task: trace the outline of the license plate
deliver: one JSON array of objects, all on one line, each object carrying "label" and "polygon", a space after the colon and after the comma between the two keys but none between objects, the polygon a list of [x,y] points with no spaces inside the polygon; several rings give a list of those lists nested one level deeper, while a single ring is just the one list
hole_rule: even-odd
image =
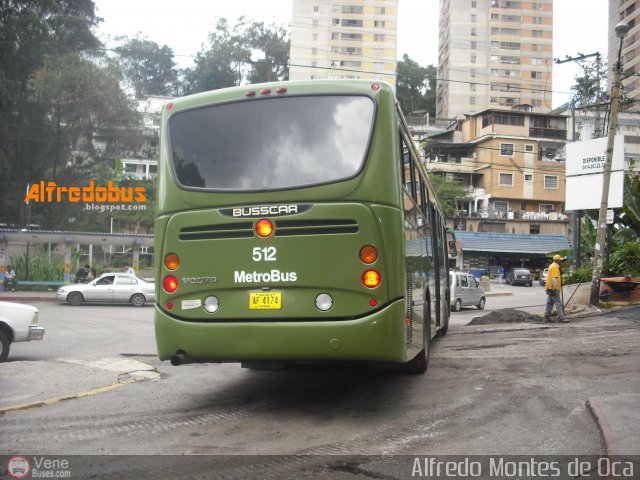
[{"label": "license plate", "polygon": [[282,296],[281,292],[251,292],[250,294],[249,309],[281,309],[282,303]]}]

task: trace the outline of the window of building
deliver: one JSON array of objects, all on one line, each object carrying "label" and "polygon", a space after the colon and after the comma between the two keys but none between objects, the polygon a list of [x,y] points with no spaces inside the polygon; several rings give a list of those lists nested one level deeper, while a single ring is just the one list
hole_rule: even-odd
[{"label": "window of building", "polygon": [[543,72],[536,71],[532,71],[531,74],[531,79],[542,79],[543,77]]},{"label": "window of building", "polygon": [[475,0],[471,1],[471,8],[477,8],[477,2],[478,1]]},{"label": "window of building", "polygon": [[316,56],[317,54],[317,49],[316,47],[312,47],[311,54],[312,52],[312,56]]},{"label": "window of building", "polygon": [[502,21],[507,22],[521,23],[522,21],[522,17],[518,15],[502,15],[501,18]]},{"label": "window of building", "polygon": [[544,189],[558,189],[558,176],[552,175],[545,175],[544,178]]},{"label": "window of building", "polygon": [[319,20],[317,19],[313,19],[312,21],[312,25],[315,29],[316,28],[319,26]]},{"label": "window of building", "polygon": [[[373,62],[373,67],[374,71],[383,71],[384,69],[384,62]],[[358,63],[360,63],[359,61]]]},{"label": "window of building", "polygon": [[497,210],[505,212],[509,210],[509,203],[506,201],[494,201],[493,205],[495,210]]},{"label": "window of building", "polygon": [[530,224],[530,234],[540,234],[540,225],[538,224]]},{"label": "window of building", "polygon": [[342,33],[341,36],[342,40],[353,41],[361,41],[362,39],[362,34],[358,33]]},{"label": "window of building", "polygon": [[512,143],[502,143],[501,141],[500,146],[500,155],[503,156],[513,156],[514,152],[514,144]]},{"label": "window of building", "polygon": [[374,34],[373,36],[373,40],[376,42],[384,42],[385,40],[385,35],[383,34]]},{"label": "window of building", "polygon": [[319,11],[319,6],[313,6],[313,11],[314,13],[318,13]]},{"label": "window of building", "polygon": [[470,19],[472,23],[478,22],[477,21],[477,15],[475,14],[471,14]]},{"label": "window of building", "polygon": [[513,174],[511,173],[499,173],[499,186],[506,187],[512,187],[513,185]]},{"label": "window of building", "polygon": [[553,209],[553,204],[549,204],[541,203],[539,205],[539,213],[548,213],[552,211]]},{"label": "window of building", "polygon": [[473,55],[470,55],[470,62],[472,63],[476,63],[476,58],[477,58],[475,54],[471,54]]},{"label": "window of building", "polygon": [[533,153],[534,151],[534,145],[532,144],[525,144],[524,147],[524,151],[527,153]]},{"label": "window of building", "polygon": [[519,65],[520,63],[520,57],[514,56],[500,56],[500,63],[506,64],[510,64]]},{"label": "window of building", "polygon": [[332,24],[335,25],[340,25],[340,20],[339,18],[335,18],[333,19],[332,20]]},{"label": "window of building", "polygon": [[317,33],[313,33],[312,35],[312,39],[313,41],[317,41],[318,39],[318,35]]},{"label": "window of building", "polygon": [[341,24],[344,27],[363,27],[363,20],[359,19],[342,19]]},{"label": "window of building", "polygon": [[534,182],[533,181],[533,174],[525,174],[524,177],[524,181],[528,183]]},{"label": "window of building", "polygon": [[533,10],[543,10],[543,4],[539,2],[533,2],[532,6]]},{"label": "window of building", "polygon": [[503,1],[505,2],[500,2],[502,7],[504,8],[515,9],[520,9],[522,8],[521,3],[523,2],[519,1]]},{"label": "window of building", "polygon": [[351,5],[343,5],[342,8],[342,13],[351,13],[362,14],[363,12],[363,6]]},{"label": "window of building", "polygon": [[[384,55],[385,52],[383,48],[374,48],[373,50],[374,56],[379,57],[385,56]],[[360,50],[359,48],[360,52],[359,54],[361,54],[361,48]]]},{"label": "window of building", "polygon": [[531,46],[531,50],[535,52],[544,52],[544,45],[540,44],[532,44]]},{"label": "window of building", "polygon": [[477,29],[474,27],[472,27],[471,30],[470,35],[473,36],[477,36]]},{"label": "window of building", "polygon": [[471,41],[470,44],[470,49],[475,50],[477,49],[477,42],[475,41]]},{"label": "window of building", "polygon": [[470,83],[469,86],[470,87],[470,91],[475,92],[476,90],[476,84],[474,83]]},{"label": "window of building", "polygon": [[337,32],[332,32],[331,35],[331,39],[334,40],[339,40],[340,38],[340,34]]},{"label": "window of building", "polygon": [[541,30],[532,30],[532,37],[537,38],[542,38],[543,36],[543,31]]},{"label": "window of building", "polygon": [[532,19],[534,24],[540,24],[538,25],[544,24],[544,18],[542,17],[533,17]]},{"label": "window of building", "polygon": [[375,7],[374,12],[377,14],[381,15],[385,15],[386,12],[385,7]]},{"label": "window of building", "polygon": [[540,58],[531,58],[531,65],[544,65],[544,60]]},{"label": "window of building", "polygon": [[374,28],[385,28],[386,23],[384,22],[386,21],[374,21]]},{"label": "window of building", "polygon": [[475,105],[476,103],[476,98],[474,97],[470,97],[469,100],[469,104],[471,105]]},{"label": "window of building", "polygon": [[474,69],[470,69],[470,76],[471,78],[475,78],[476,76],[476,70]]}]

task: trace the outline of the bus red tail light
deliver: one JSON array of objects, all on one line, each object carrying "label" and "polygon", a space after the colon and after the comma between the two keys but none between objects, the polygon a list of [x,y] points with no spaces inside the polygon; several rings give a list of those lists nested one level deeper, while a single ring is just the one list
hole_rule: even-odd
[{"label": "bus red tail light", "polygon": [[375,247],[370,245],[366,245],[360,249],[359,256],[362,262],[366,264],[371,264],[376,261],[378,257],[378,253]]},{"label": "bus red tail light", "polygon": [[262,219],[256,223],[255,229],[257,234],[261,237],[267,237],[271,235],[273,231],[273,225],[270,221],[266,219]]},{"label": "bus red tail light", "polygon": [[175,292],[177,290],[178,286],[178,280],[175,276],[169,275],[170,276],[166,276],[163,280],[163,287],[166,292],[171,293]]},{"label": "bus red tail light", "polygon": [[362,281],[365,286],[369,288],[374,288],[378,286],[381,282],[381,277],[379,273],[375,270],[367,270],[362,276]]},{"label": "bus red tail light", "polygon": [[172,271],[177,269],[180,263],[179,258],[175,253],[170,253],[166,255],[164,260],[164,264],[167,269]]}]

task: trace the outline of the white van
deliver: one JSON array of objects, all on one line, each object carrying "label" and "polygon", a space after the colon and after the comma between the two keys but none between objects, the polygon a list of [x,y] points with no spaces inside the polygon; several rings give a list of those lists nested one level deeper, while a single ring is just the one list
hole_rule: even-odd
[{"label": "white van", "polygon": [[450,271],[451,299],[451,306],[453,311],[460,311],[462,307],[474,306],[480,310],[484,309],[486,301],[484,289],[479,284],[478,280],[472,275],[467,273],[461,272]]}]

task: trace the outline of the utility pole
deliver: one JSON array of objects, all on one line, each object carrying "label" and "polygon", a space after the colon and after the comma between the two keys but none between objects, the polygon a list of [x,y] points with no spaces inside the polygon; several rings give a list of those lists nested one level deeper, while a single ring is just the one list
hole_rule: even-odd
[{"label": "utility pole", "polygon": [[590,294],[590,305],[596,305],[599,303],[599,297],[603,259],[603,251],[605,246],[606,228],[606,215],[607,211],[614,141],[617,128],[617,120],[619,104],[621,77],[622,66],[621,57],[622,44],[624,37],[629,30],[629,25],[623,22],[619,22],[615,28],[616,35],[619,39],[619,47],[617,61],[615,65],[611,94],[610,115],[610,120],[608,132],[605,164],[604,168],[602,194],[596,233],[596,239],[594,251],[592,282]]}]

